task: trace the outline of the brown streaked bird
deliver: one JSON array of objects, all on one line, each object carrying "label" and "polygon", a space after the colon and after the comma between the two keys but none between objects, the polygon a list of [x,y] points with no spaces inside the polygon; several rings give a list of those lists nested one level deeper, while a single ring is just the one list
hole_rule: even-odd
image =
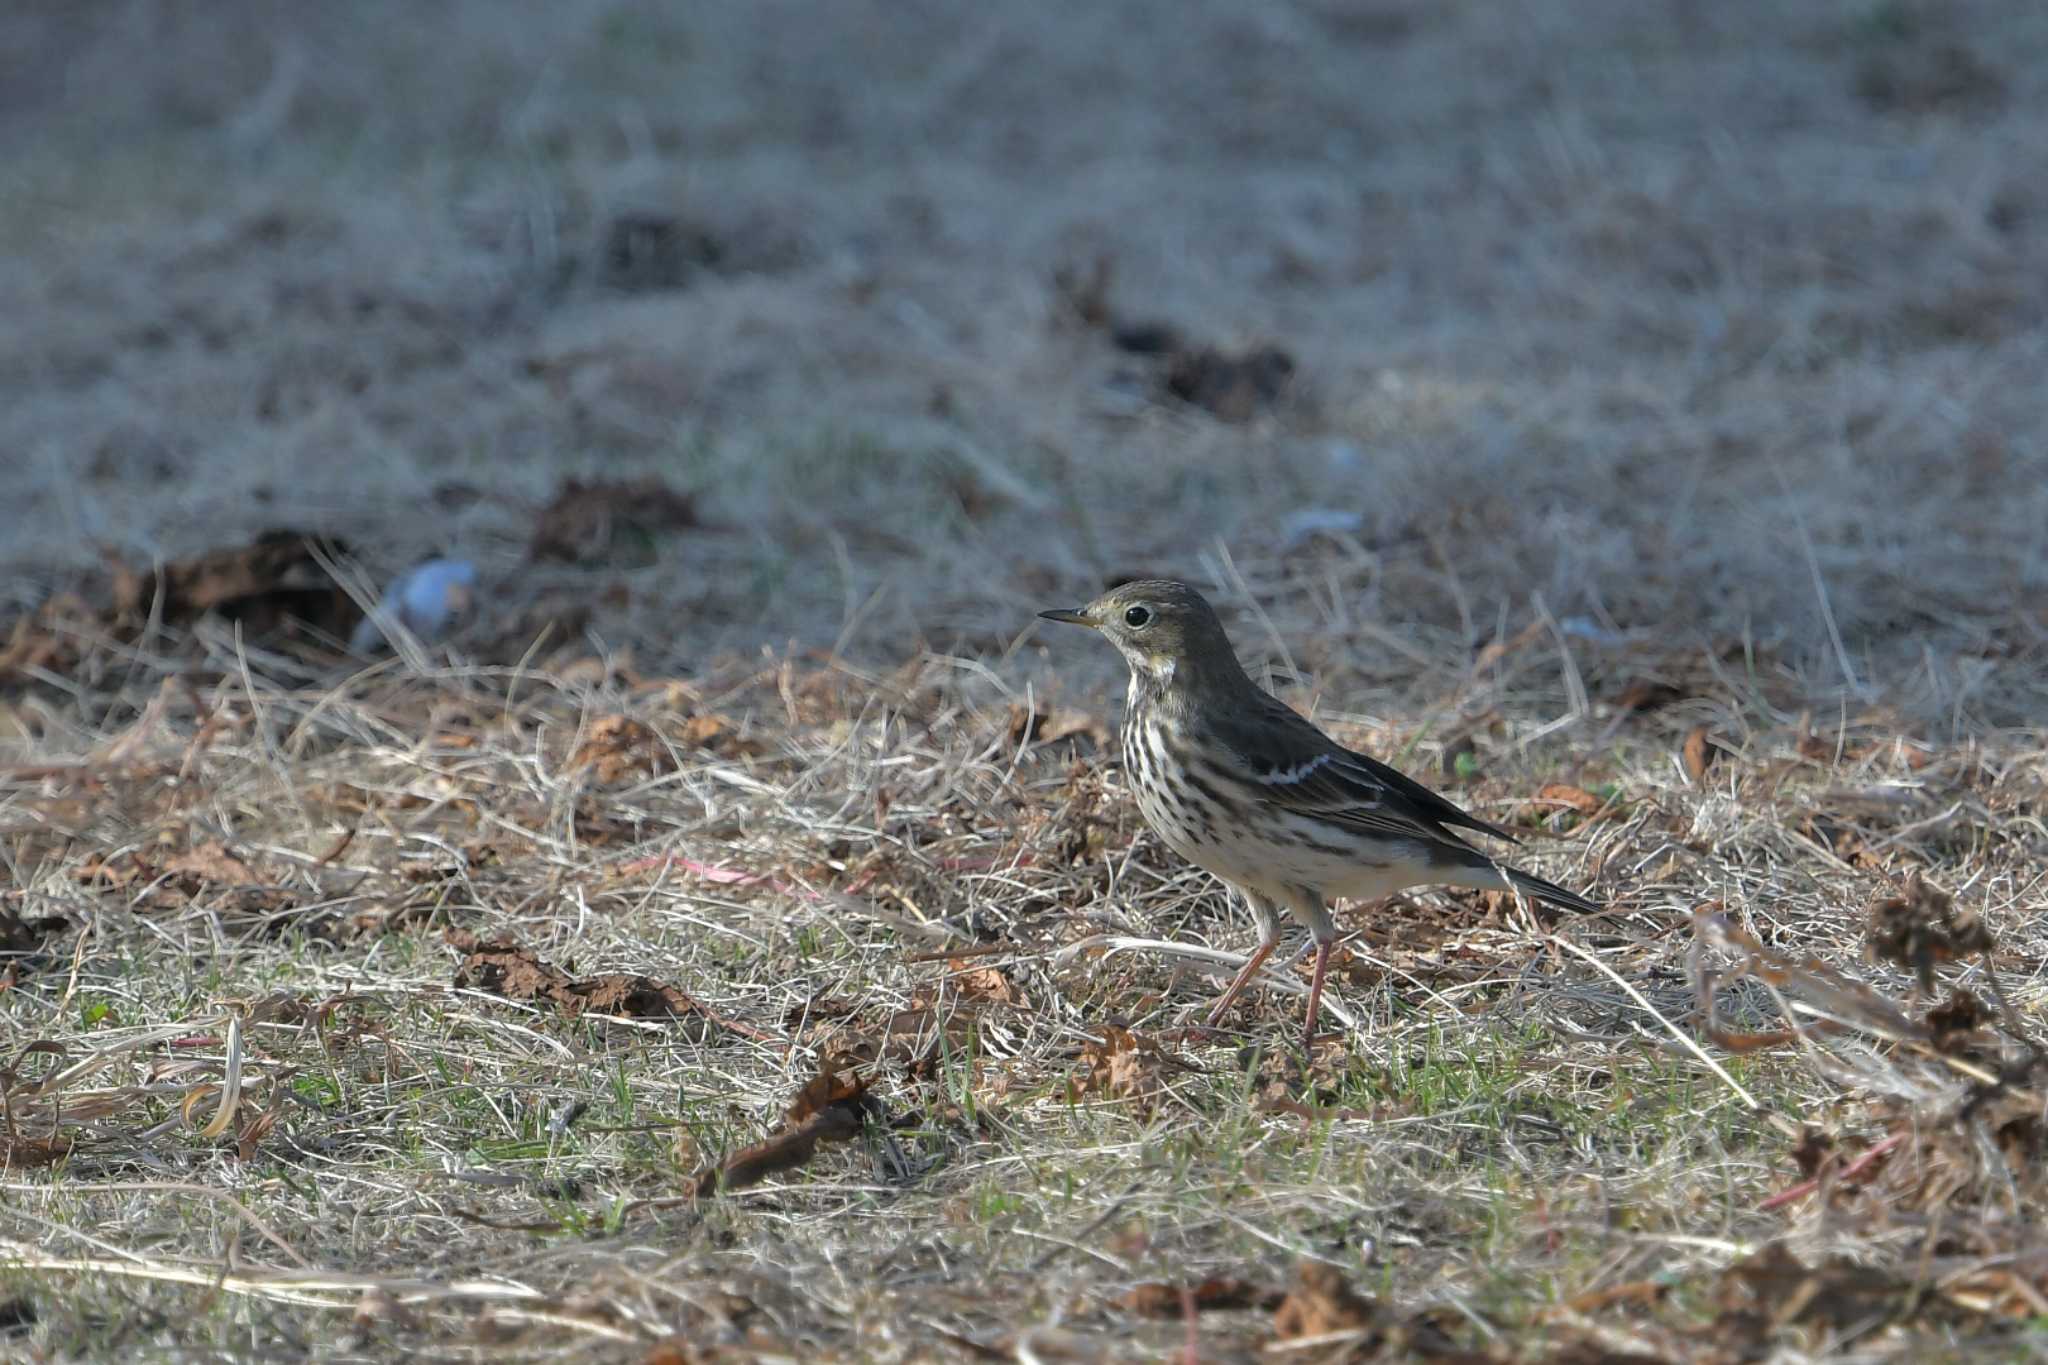
[{"label": "brown streaked bird", "polygon": [[1207,1017],[1213,1028],[1277,946],[1283,909],[1310,930],[1317,948],[1304,1028],[1312,1043],[1329,957],[1338,933],[1326,903],[1332,898],[1376,900],[1408,887],[1433,883],[1519,892],[1580,913],[1600,908],[1578,894],[1497,861],[1459,836],[1466,829],[1517,842],[1507,831],[1473,816],[1384,763],[1341,746],[1247,677],[1211,605],[1193,588],[1173,580],[1140,580],[1118,586],[1080,609],[1041,611],[1042,618],[1091,627],[1122,651],[1132,674],[1121,740],[1125,770],[1147,824],[1170,848],[1238,890],[1257,917],[1260,944]]}]

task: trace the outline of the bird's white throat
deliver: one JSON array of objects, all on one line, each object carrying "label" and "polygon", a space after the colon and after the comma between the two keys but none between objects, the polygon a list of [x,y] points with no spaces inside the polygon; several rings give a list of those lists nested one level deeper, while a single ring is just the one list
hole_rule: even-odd
[{"label": "bird's white throat", "polygon": [[1161,696],[1172,684],[1176,671],[1176,663],[1172,658],[1151,656],[1133,650],[1125,652],[1131,671],[1128,700],[1131,705],[1136,705],[1141,696]]}]

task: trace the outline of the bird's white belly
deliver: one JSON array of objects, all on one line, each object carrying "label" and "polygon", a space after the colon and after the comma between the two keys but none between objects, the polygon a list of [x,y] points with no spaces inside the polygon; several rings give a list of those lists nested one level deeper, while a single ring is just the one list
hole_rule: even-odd
[{"label": "bird's white belly", "polygon": [[[1215,809],[1170,771],[1161,775],[1167,780],[1134,783],[1142,816],[1172,851],[1226,881],[1285,903],[1293,888],[1308,888],[1327,898],[1372,899],[1434,879],[1422,850],[1369,842],[1339,827],[1246,801],[1239,816]],[[1162,767],[1172,760],[1159,748],[1148,756]]]},{"label": "bird's white belly", "polygon": [[1174,820],[1156,817],[1148,809],[1147,820],[1172,850],[1222,879],[1284,901],[1290,888],[1308,888],[1328,899],[1372,900],[1411,886],[1437,880],[1418,851],[1345,846],[1354,842],[1326,825],[1309,823],[1284,814],[1261,812],[1251,822],[1219,818],[1201,841],[1173,836]]}]

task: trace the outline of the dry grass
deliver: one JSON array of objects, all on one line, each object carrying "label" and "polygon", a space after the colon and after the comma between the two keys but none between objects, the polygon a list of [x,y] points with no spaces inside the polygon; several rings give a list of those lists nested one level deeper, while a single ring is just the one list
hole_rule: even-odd
[{"label": "dry grass", "polygon": [[[346,538],[369,579],[451,548],[483,571],[483,614],[443,649],[357,673],[319,643],[222,621],[54,613],[62,645],[0,682],[1,1349],[44,1359],[1099,1359],[1183,1351],[1182,1287],[1202,1303],[1201,1360],[1420,1356],[1574,1360],[2026,1355],[2048,1317],[2041,1064],[1950,990],[2040,1029],[2044,430],[2048,20],[2000,4],[1055,4],[976,17],[940,4],[523,7],[455,0],[392,21],[258,4],[10,10],[0,213],[0,440],[14,515],[0,524],[0,614],[107,595],[102,555],[145,566],[291,524]],[[1143,836],[1090,719],[1115,721],[1109,652],[1031,635],[1028,614],[1135,570],[1172,570],[1211,589],[1264,680],[1342,734],[1530,833],[1530,863],[1614,910],[1561,924],[1479,896],[1423,894],[1350,921],[1342,1046],[1289,1056],[1296,996],[1274,979],[1220,1043],[1184,1035],[1250,934],[1212,886]],[[536,511],[567,475],[666,480],[708,523],[560,565],[530,558]],[[1099,311],[1219,347],[1284,346],[1296,382],[1229,421],[1171,397],[1157,363],[1114,346]],[[1866,913],[1913,872],[1953,894],[1997,945],[1941,964],[1924,999],[1910,962],[1866,960]],[[784,1113],[819,1069],[856,1068],[870,1091]]]},{"label": "dry grass", "polygon": [[[12,1054],[7,1282],[37,1308],[36,1341],[56,1353],[276,1350],[345,1358],[427,1348],[521,1359],[599,1348],[630,1357],[672,1331],[739,1351],[860,1359],[958,1353],[941,1336],[1012,1354],[1033,1332],[1078,1351],[1168,1349],[1182,1330],[1118,1308],[1135,1285],[1225,1276],[1281,1287],[1300,1259],[1337,1265],[1401,1313],[1455,1309],[1434,1331],[1474,1348],[1596,1342],[1688,1356],[1778,1338],[1808,1348],[2003,1338],[2039,1299],[2037,1081],[2020,1053],[1926,1036],[1905,975],[1855,963],[1865,907],[1905,867],[1960,889],[2004,946],[1994,960],[2027,1028],[2041,998],[2032,764],[1976,745],[1929,751],[1872,716],[1815,735],[1757,703],[1716,710],[1725,752],[1696,786],[1674,756],[1691,707],[1587,718],[1608,737],[1590,754],[1515,718],[1472,729],[1466,801],[1529,827],[1540,867],[1615,901],[1604,920],[1532,928],[1518,907],[1473,895],[1423,898],[1357,921],[1339,1000],[1358,1025],[1312,1060],[1283,1055],[1295,1001],[1268,990],[1236,1043],[1180,1039],[1226,969],[1120,939],[1242,949],[1248,932],[1209,886],[1142,838],[1091,733],[1033,739],[996,672],[931,657],[882,675],[805,664],[578,683],[480,670],[286,688],[233,678],[168,697],[127,732],[11,782],[5,805],[16,915],[40,920],[4,994]],[[694,1198],[692,1173],[757,1140],[820,1065],[862,1067],[879,1103],[857,1138],[748,1188]],[[502,997],[463,975],[446,929],[514,942],[573,974],[647,973],[691,997],[680,1018],[612,1018]],[[1743,963],[1725,943],[1698,949],[1687,911],[1707,900],[1782,952],[1819,951],[1894,1003],[1801,973],[1753,974],[1718,993],[1722,1029],[1771,1028],[1781,993],[1849,1026],[1763,1044],[1708,1032],[1689,975]],[[1722,1272],[1763,1245],[1876,1268],[1761,1328],[1729,1316]],[[1461,711],[1541,713],[1525,650],[1467,671]],[[1548,775],[1600,793],[1602,810],[1583,823],[1521,801]],[[1264,1318],[1243,1311],[1204,1318],[1204,1352],[1255,1352]],[[1433,735],[1350,723],[1350,734],[1430,768],[1445,748]],[[1801,1193],[1800,1134],[1809,1125],[1834,1151],[1819,1188]],[[1982,963],[1942,974],[1993,998]],[[2018,1064],[1993,1103],[1983,1079]]]}]

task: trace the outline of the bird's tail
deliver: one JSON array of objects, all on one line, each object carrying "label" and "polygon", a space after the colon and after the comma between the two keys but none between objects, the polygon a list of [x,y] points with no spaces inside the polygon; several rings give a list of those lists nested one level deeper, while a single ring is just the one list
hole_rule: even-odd
[{"label": "bird's tail", "polygon": [[1501,867],[1502,871],[1516,889],[1536,900],[1581,913],[1595,913],[1603,908],[1598,904],[1548,881],[1513,868]]}]

